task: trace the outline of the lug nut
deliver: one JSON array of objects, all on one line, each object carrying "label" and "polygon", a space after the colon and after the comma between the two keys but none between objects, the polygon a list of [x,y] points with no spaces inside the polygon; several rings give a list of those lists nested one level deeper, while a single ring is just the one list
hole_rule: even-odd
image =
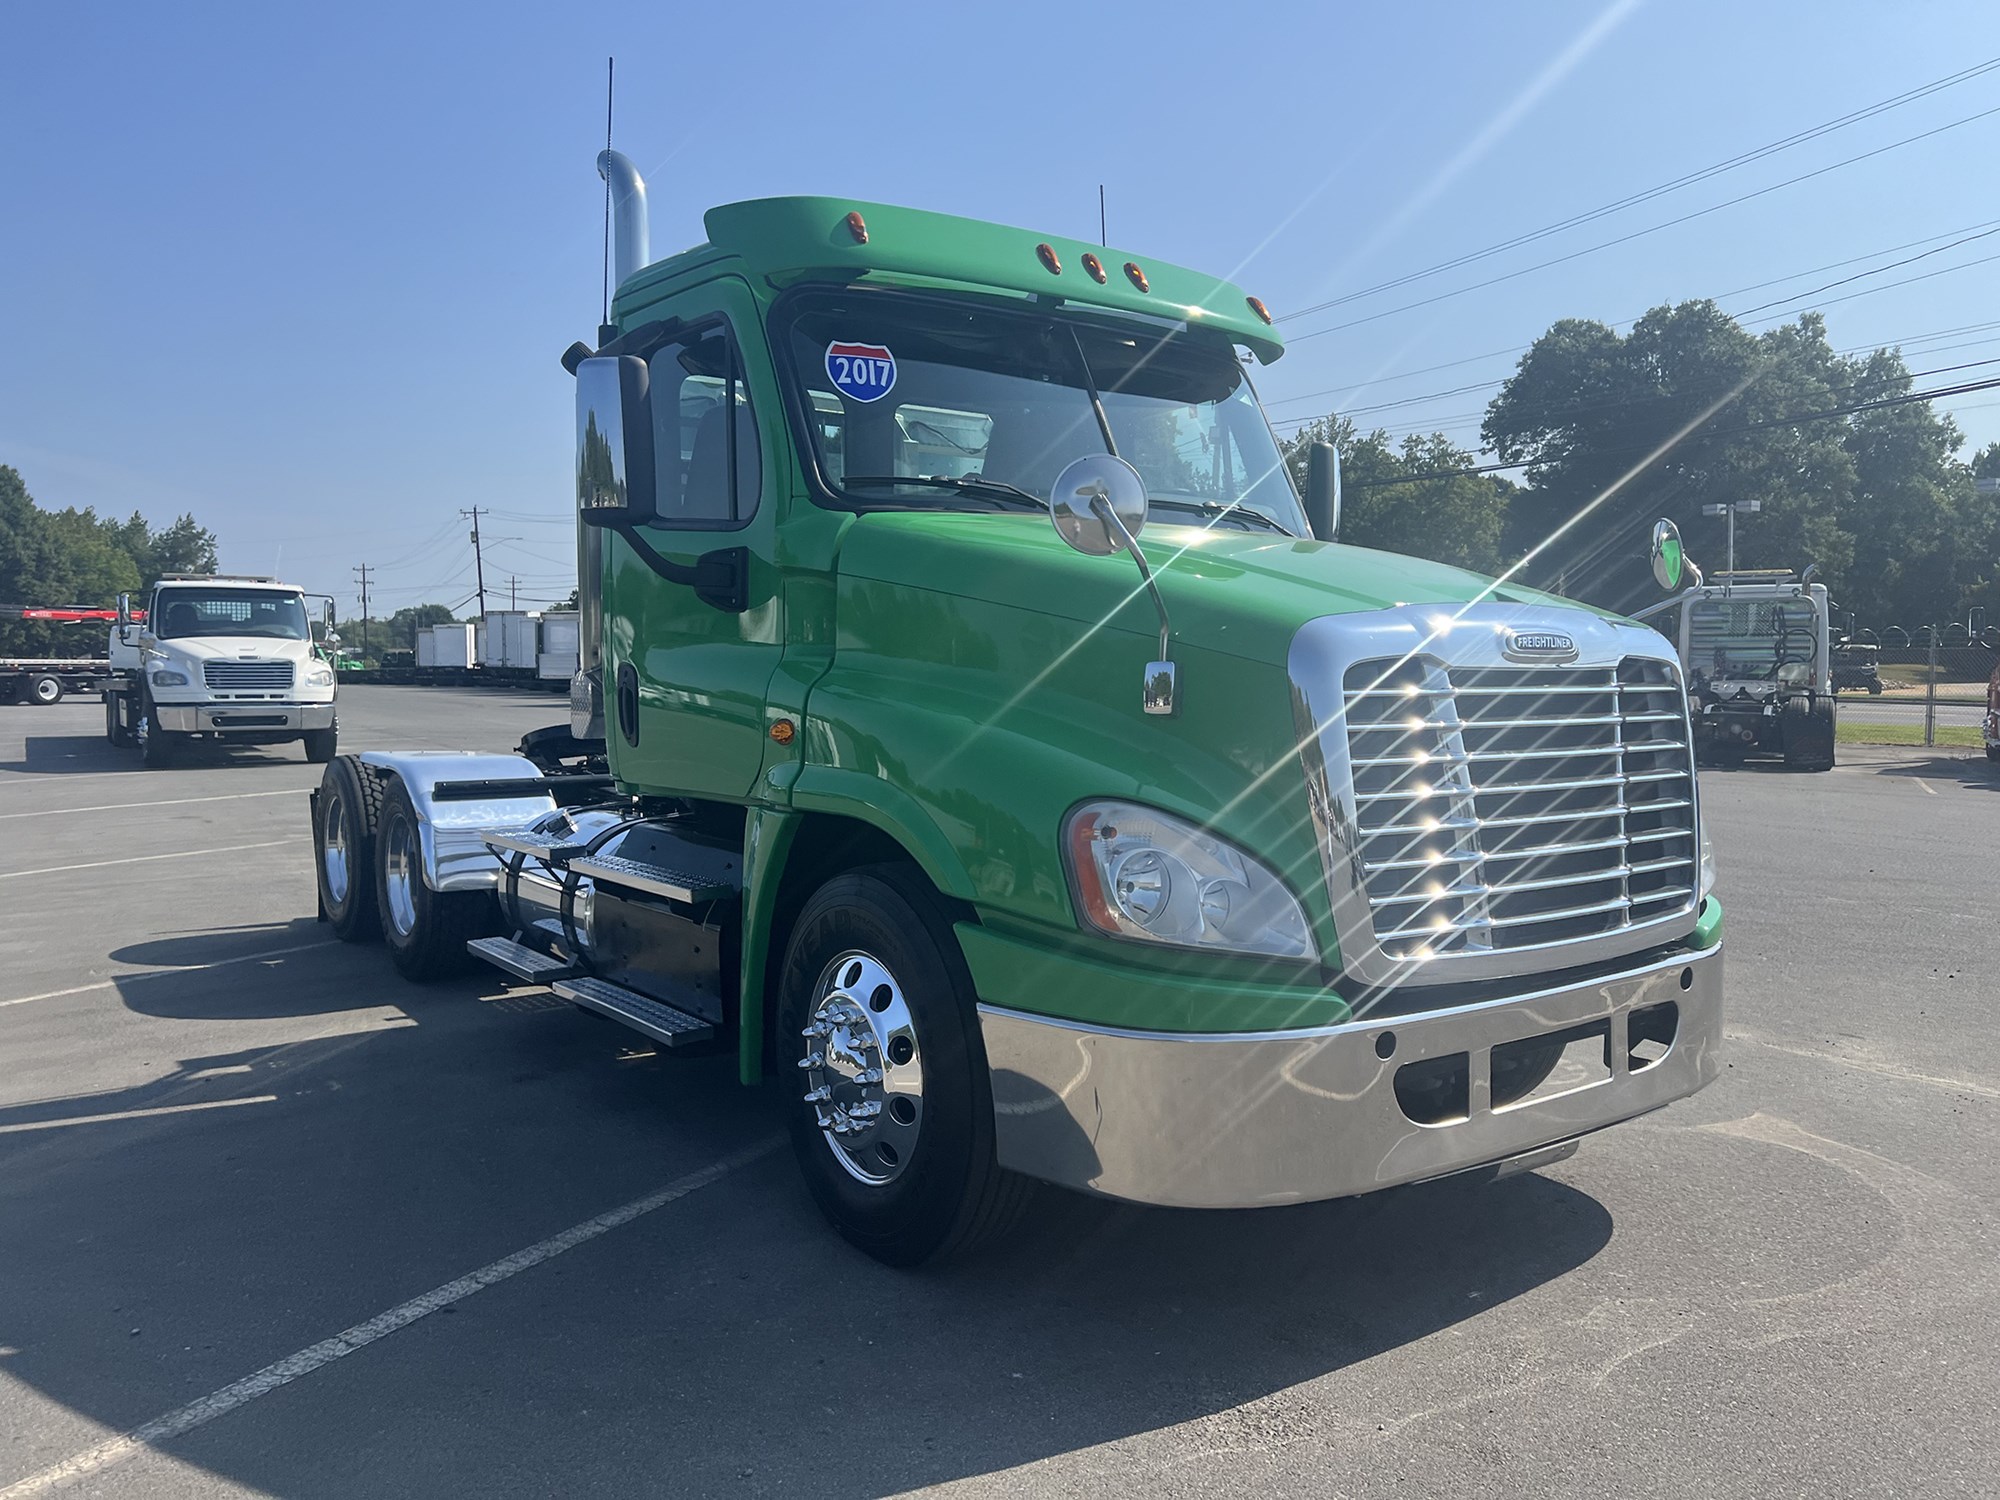
[{"label": "lug nut", "polygon": [[829,1101],[832,1097],[830,1086],[823,1084],[801,1097],[802,1101],[815,1105]]},{"label": "lug nut", "polygon": [[803,1070],[815,1069],[823,1066],[825,1062],[824,1053],[814,1052],[809,1054],[797,1063],[797,1067]]}]

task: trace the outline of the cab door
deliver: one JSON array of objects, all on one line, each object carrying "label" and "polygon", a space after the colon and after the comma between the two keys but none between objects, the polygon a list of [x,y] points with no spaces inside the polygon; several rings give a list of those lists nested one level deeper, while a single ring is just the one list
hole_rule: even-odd
[{"label": "cab door", "polygon": [[[613,770],[621,781],[643,791],[746,800],[763,768],[766,693],[783,648],[782,595],[774,562],[774,536],[791,466],[764,339],[747,286],[724,277],[640,310],[626,324],[677,320],[675,336],[648,356],[657,515],[628,536],[605,535],[605,655],[606,737]],[[660,574],[644,553],[686,569],[735,550],[746,553],[741,611]]]}]

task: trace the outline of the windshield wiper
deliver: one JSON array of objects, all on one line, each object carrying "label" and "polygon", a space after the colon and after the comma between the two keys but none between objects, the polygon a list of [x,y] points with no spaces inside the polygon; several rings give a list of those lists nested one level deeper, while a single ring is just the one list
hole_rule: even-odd
[{"label": "windshield wiper", "polygon": [[959,476],[856,476],[842,476],[840,484],[843,488],[854,485],[905,485],[947,489],[966,494],[1030,505],[1044,512],[1050,508],[1047,500],[1024,489],[1001,481]]},{"label": "windshield wiper", "polygon": [[1160,506],[1193,511],[1212,518],[1219,518],[1225,516],[1243,518],[1293,539],[1298,539],[1289,529],[1265,514],[1240,502],[1223,503],[1210,501],[1190,501],[1156,498],[1150,503]]}]

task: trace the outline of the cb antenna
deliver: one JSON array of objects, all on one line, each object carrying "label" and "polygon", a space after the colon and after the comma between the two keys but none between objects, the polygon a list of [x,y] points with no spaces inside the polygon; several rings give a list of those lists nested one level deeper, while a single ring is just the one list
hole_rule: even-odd
[{"label": "cb antenna", "polygon": [[[615,336],[609,325],[609,308],[613,195],[611,176],[607,170],[605,174],[604,231],[602,266],[603,284],[599,340],[600,346]],[[607,57],[606,152],[612,149],[613,108],[615,77],[615,57]]]}]

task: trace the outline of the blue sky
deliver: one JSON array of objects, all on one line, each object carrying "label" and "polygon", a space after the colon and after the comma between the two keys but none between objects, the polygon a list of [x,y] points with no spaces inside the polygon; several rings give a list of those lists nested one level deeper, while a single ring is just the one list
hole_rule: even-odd
[{"label": "blue sky", "polygon": [[[782,192],[853,194],[1094,238],[1098,183],[1107,184],[1112,244],[1235,277],[1283,316],[1588,211],[2000,55],[2000,8],[1985,0],[1900,5],[1632,0],[1521,4],[1068,4],[961,6],[12,6],[0,36],[0,452],[44,505],[197,517],[220,533],[224,563],[351,595],[354,564],[378,568],[378,609],[471,593],[472,558],[458,509],[489,506],[488,588],[517,574],[526,603],[568,591],[571,388],[556,355],[598,321],[604,57],[619,57],[618,140],[649,178],[657,253],[694,243],[707,205]],[[1396,309],[1741,195],[2000,105],[1999,70],[1588,226],[1284,326],[1289,336],[1386,313],[1299,343],[1258,381],[1279,420],[1390,402],[1502,378],[1522,346],[1563,315],[1623,321],[1657,303],[1776,282],[1723,300],[1738,311],[1928,248],[2000,219],[1990,188],[2000,112],[1684,225],[1416,309]],[[1905,341],[1913,370],[2000,357],[2000,260],[2000,234],[1826,294],[1836,348]],[[1441,426],[1472,446],[1488,390],[1362,413],[1362,424]],[[1947,401],[1974,444],[2000,439],[2000,390]]]}]

